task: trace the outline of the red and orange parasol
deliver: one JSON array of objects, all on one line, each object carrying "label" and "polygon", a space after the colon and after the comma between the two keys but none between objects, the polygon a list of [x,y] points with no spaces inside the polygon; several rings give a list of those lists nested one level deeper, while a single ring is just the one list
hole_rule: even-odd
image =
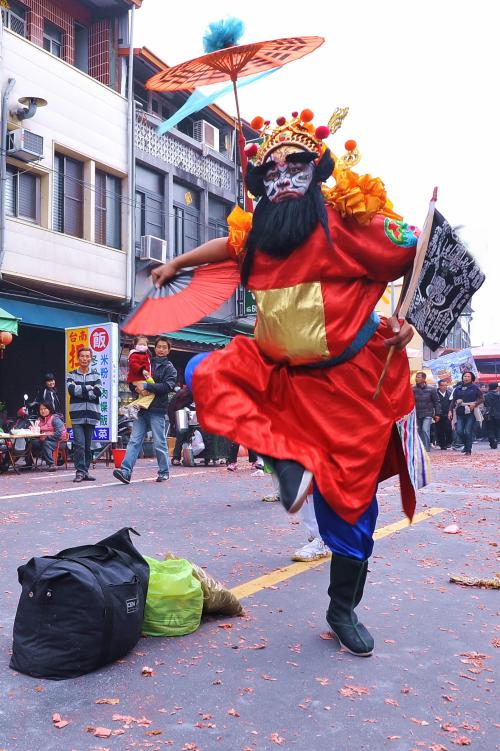
[{"label": "red and orange parasol", "polygon": [[307,55],[323,44],[325,38],[317,36],[304,36],[278,39],[242,45],[234,45],[217,50],[159,72],[147,81],[146,89],[163,92],[184,90],[231,80],[235,98],[239,136],[240,157],[245,180],[247,159],[244,153],[244,142],[238,96],[237,85],[238,78],[257,74],[282,66]]}]

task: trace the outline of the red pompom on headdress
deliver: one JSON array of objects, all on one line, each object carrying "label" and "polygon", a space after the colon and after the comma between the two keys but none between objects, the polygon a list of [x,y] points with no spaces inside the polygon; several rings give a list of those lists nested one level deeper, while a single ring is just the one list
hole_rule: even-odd
[{"label": "red pompom on headdress", "polygon": [[252,119],[252,120],[250,124],[251,128],[255,130],[261,130],[264,126],[265,122],[263,118],[261,116],[257,116]]},{"label": "red pompom on headdress", "polygon": [[274,129],[270,125],[270,121],[256,116],[251,122],[252,128],[261,131],[262,139],[258,147],[254,144],[249,144],[245,150],[245,154],[257,165],[263,164],[272,152],[281,147],[285,147],[292,151],[302,150],[316,153],[318,160],[322,155],[327,147],[322,143],[331,133],[330,127],[324,125],[317,127],[313,124],[314,113],[308,108],[301,110],[300,116],[297,111],[292,112],[292,117],[289,121],[283,116],[278,117]]},{"label": "red pompom on headdress", "polygon": [[252,158],[256,156],[258,151],[258,145],[255,143],[250,143],[245,147],[244,152],[248,158]]},{"label": "red pompom on headdress", "polygon": [[327,126],[321,125],[323,126],[318,126],[315,131],[315,135],[317,139],[323,140],[327,138],[330,134],[330,130]]}]

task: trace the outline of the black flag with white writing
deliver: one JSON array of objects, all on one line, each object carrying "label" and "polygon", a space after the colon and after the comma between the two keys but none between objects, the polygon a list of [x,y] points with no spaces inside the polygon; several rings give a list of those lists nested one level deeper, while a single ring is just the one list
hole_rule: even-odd
[{"label": "black flag with white writing", "polygon": [[429,347],[434,350],[442,344],[454,326],[463,310],[474,294],[483,284],[485,277],[475,260],[461,241],[456,232],[438,211],[434,210],[428,246],[416,289],[406,318],[415,328]]}]

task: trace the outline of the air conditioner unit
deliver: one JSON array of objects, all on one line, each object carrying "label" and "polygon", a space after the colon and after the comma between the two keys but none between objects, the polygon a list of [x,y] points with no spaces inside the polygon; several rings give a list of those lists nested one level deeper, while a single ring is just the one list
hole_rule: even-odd
[{"label": "air conditioner unit", "polygon": [[166,240],[150,235],[141,236],[140,260],[151,261],[159,263],[165,263],[167,251],[167,244]]},{"label": "air conditioner unit", "polygon": [[29,162],[42,159],[44,155],[43,150],[43,137],[24,128],[18,128],[7,133],[7,154],[23,161]]},{"label": "air conditioner unit", "polygon": [[193,135],[194,139],[199,141],[214,150],[219,151],[219,130],[205,120],[194,121],[193,130]]}]

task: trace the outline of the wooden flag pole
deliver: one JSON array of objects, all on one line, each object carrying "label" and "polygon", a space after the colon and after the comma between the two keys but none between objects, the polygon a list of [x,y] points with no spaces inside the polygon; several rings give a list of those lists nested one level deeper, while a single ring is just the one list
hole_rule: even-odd
[{"label": "wooden flag pole", "polygon": [[[414,262],[411,271],[406,274],[404,280],[399,300],[393,314],[397,317],[405,318],[410,307],[419,279],[426,253],[430,235],[438,188],[435,187],[431,198],[428,212],[421,235],[419,237]],[[396,349],[395,345],[391,345],[383,369],[380,376],[373,396],[373,400],[377,399],[379,395],[392,358]]]}]

